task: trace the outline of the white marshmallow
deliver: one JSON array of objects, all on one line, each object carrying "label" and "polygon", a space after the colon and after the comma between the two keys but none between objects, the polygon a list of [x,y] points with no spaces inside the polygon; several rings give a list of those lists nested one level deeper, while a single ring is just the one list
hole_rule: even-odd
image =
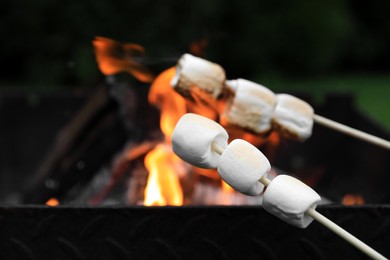
[{"label": "white marshmallow", "polygon": [[184,97],[193,101],[201,97],[196,97],[193,95],[202,95],[198,90],[205,93],[213,98],[217,98],[221,94],[224,87],[224,83],[226,78],[224,69],[219,65],[189,54],[184,54],[179,60],[176,69],[176,73],[171,82],[171,86]]},{"label": "white marshmallow", "polygon": [[227,147],[222,154],[218,164],[218,171],[223,180],[236,190],[244,194],[252,196],[258,195],[264,190],[264,185],[259,182],[260,178],[267,175],[271,168],[269,161],[256,147],[246,141],[239,139],[234,139]]},{"label": "white marshmallow", "polygon": [[276,105],[273,116],[272,123],[275,130],[279,132],[280,135],[287,138],[296,139],[303,141],[310,137],[312,132],[314,111],[312,107],[307,103],[301,99],[287,94],[276,94]]},{"label": "white marshmallow", "polygon": [[279,175],[273,179],[266,189],[263,195],[263,206],[265,210],[288,223],[301,228],[305,228],[313,221],[312,217],[305,215],[305,212],[310,208],[315,208],[317,204],[321,199],[319,195],[315,191],[305,184],[297,179],[287,175]]},{"label": "white marshmallow", "polygon": [[217,168],[218,162],[221,156],[213,150],[211,146],[213,142],[223,149],[227,147],[228,143],[228,134],[224,128],[214,121],[205,117],[190,113],[187,113],[181,117],[176,126],[172,135],[172,147],[174,152],[183,160],[195,166],[203,168]]},{"label": "white marshmallow", "polygon": [[230,124],[239,126],[250,130],[256,133],[260,134],[268,132],[271,128],[272,113],[276,104],[276,96],[271,90],[259,84],[243,79],[239,79],[235,80],[231,80],[226,82],[227,87],[234,92],[226,107],[224,114],[222,116],[222,121]]},{"label": "white marshmallow", "polygon": [[273,128],[277,131],[284,137],[301,140],[302,141],[306,139],[310,136],[312,132],[314,111],[310,105],[304,101],[291,95],[285,94],[277,94],[277,101],[275,109],[273,115]]}]

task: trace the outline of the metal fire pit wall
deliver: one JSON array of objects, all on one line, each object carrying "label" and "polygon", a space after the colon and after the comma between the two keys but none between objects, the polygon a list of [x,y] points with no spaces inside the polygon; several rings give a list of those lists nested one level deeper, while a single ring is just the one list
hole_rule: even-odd
[{"label": "metal fire pit wall", "polygon": [[[362,253],[315,221],[306,229],[299,229],[289,225],[269,214],[260,207],[109,207],[97,208],[63,207],[32,207],[0,207],[0,259],[209,259],[368,259]],[[390,257],[390,206],[376,206],[349,207],[337,206],[321,206],[317,210],[331,219],[387,257]]]}]

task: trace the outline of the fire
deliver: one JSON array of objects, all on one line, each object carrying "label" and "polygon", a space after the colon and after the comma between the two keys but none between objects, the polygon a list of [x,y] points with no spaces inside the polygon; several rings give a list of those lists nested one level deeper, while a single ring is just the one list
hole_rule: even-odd
[{"label": "fire", "polygon": [[362,196],[359,194],[347,194],[343,197],[342,202],[342,204],[346,206],[358,205],[362,205],[364,204],[364,200]]},{"label": "fire", "polygon": [[58,199],[54,198],[50,198],[45,204],[48,206],[53,206],[51,207],[58,206],[59,204],[59,203]]},{"label": "fire", "polygon": [[227,193],[231,193],[234,192],[234,189],[226,183],[227,182],[222,181],[222,190]]},{"label": "fire", "polygon": [[145,161],[146,168],[148,169],[149,173],[145,194],[144,205],[156,205],[160,206],[167,205],[173,205],[177,206],[183,204],[183,194],[179,179],[180,166],[183,162],[171,151],[171,135],[176,124],[182,115],[186,113],[186,102],[182,97],[171,88],[170,83],[176,72],[175,68],[173,67],[161,73],[154,81],[150,89],[148,97],[148,102],[159,108],[161,112],[160,117],[160,128],[165,137],[164,143],[159,145],[146,156]]},{"label": "fire", "polygon": [[[215,120],[217,117],[217,113],[219,104],[213,100],[205,103],[199,102],[192,103],[188,102],[171,87],[170,83],[176,72],[175,66],[164,71],[156,77],[151,86],[148,96],[149,103],[159,108],[161,112],[160,117],[160,128],[165,137],[164,142],[148,153],[145,159],[145,165],[149,173],[149,175],[144,193],[144,205],[149,206],[157,206],[172,205],[176,206],[183,205],[183,192],[180,183],[179,177],[185,173],[182,166],[184,162],[179,159],[171,150],[171,137],[176,124],[183,114],[189,112],[196,113]],[[234,190],[223,181],[218,194],[217,203],[223,205],[229,205],[238,199]],[[264,139],[241,130],[236,134],[240,137],[252,142],[263,143]],[[214,179],[219,177],[215,171],[203,175],[208,176]],[[196,172],[202,172],[198,168]]]},{"label": "fire", "polygon": [[162,144],[157,146],[154,150],[147,154],[145,161],[145,165],[149,172],[149,176],[146,188],[145,189],[145,194],[144,205],[149,206],[159,206],[170,205],[179,206],[183,204],[183,194],[176,170],[175,165],[181,163],[179,158],[175,156],[170,147],[166,144]]},{"label": "fire", "polygon": [[[160,127],[164,137],[164,141],[158,145],[145,156],[144,164],[149,173],[144,195],[144,206],[160,206],[169,205],[178,206],[183,205],[184,201],[183,191],[180,182],[180,177],[189,176],[188,165],[174,154],[171,147],[171,137],[174,129],[181,116],[188,112],[200,114],[216,121],[219,113],[224,110],[227,100],[223,98],[216,100],[196,88],[193,89],[194,102],[187,101],[171,87],[170,83],[176,72],[176,68],[172,67],[159,74],[156,78],[141,62],[146,50],[138,44],[121,43],[104,37],[96,37],[93,43],[99,68],[103,74],[107,76],[123,72],[131,73],[137,80],[146,83],[152,83],[148,96],[148,102],[160,110]],[[221,185],[218,189],[214,204],[229,205],[242,199],[228,184],[221,181]],[[232,137],[241,138],[256,144],[262,144],[268,140],[237,128],[236,132],[232,130]],[[208,42],[207,40],[201,40],[190,45],[191,52],[199,56],[203,54]],[[217,171],[208,171],[196,168],[190,168],[196,173],[214,180],[220,180]],[[58,205],[58,201],[53,198],[46,203],[52,206]]]},{"label": "fire", "polygon": [[144,48],[140,45],[131,43],[121,43],[114,40],[102,37],[97,37],[92,41],[95,51],[96,58],[100,70],[103,74],[107,76],[115,74],[122,72],[126,72],[131,74],[138,80],[145,83],[149,83],[153,81],[154,77],[152,73],[144,66],[138,61],[144,54],[145,52]]},{"label": "fire", "polygon": [[168,142],[170,142],[170,137],[176,124],[182,115],[186,114],[186,102],[179,94],[174,91],[170,85],[170,81],[174,76],[176,72],[175,68],[173,67],[168,69],[163,72],[156,78],[151,87],[149,92],[148,99],[149,103],[156,106],[160,109],[161,113],[160,118],[160,127]]}]

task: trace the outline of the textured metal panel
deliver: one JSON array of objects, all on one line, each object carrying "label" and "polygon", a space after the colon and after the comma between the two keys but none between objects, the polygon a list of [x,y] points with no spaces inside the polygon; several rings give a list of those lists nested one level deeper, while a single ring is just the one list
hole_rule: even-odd
[{"label": "textured metal panel", "polygon": [[[75,259],[79,260],[90,259],[172,259],[177,260],[186,259],[271,259],[368,259],[363,254],[315,221],[306,229],[299,229],[291,226],[272,216],[259,207],[149,207],[107,207],[101,208],[29,207],[11,208],[0,208],[0,259]],[[390,256],[390,207],[386,206],[343,207],[322,206],[319,211],[386,256]]]}]

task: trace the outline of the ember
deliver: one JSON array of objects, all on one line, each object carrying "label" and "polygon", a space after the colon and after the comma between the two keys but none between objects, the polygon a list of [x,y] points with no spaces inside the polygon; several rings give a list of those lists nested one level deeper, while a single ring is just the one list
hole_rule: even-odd
[{"label": "ember", "polygon": [[342,204],[346,206],[358,205],[362,205],[364,204],[364,200],[362,196],[358,194],[347,194],[343,197],[342,202]]},{"label": "ember", "polygon": [[55,198],[50,198],[46,203],[47,206],[57,206],[59,205],[59,201]]}]

